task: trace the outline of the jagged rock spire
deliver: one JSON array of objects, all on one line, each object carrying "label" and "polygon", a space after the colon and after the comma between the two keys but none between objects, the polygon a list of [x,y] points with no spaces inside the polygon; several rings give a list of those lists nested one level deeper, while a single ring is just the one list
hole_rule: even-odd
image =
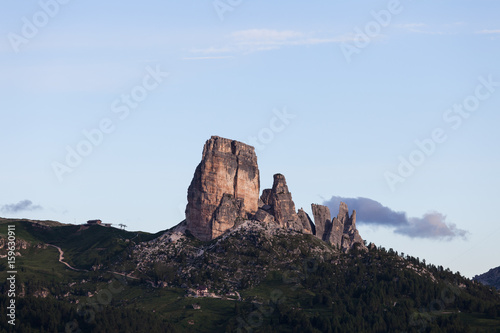
[{"label": "jagged rock spire", "polygon": [[350,249],[355,243],[359,243],[363,246],[363,240],[360,236],[355,224],[356,220],[356,211],[349,217],[349,211],[347,205],[343,202],[341,202],[338,215],[331,220],[330,210],[327,206],[312,204],[312,209],[314,217],[316,229],[316,237],[329,242],[333,245],[346,250]]},{"label": "jagged rock spire", "polygon": [[285,177],[281,174],[274,174],[274,180],[272,189],[265,189],[261,197],[262,204],[270,207],[270,213],[274,216],[276,223],[283,227],[290,227],[298,221],[298,217],[295,209],[295,205],[292,199],[291,193],[289,192]]},{"label": "jagged rock spire", "polygon": [[300,232],[312,234],[314,226],[309,217],[303,210],[299,210],[299,213],[296,212],[291,192],[289,190],[284,175],[280,174],[275,174],[272,189],[265,189],[262,194],[261,199],[261,208],[256,215],[256,219],[262,221],[272,221],[284,228],[295,230]]}]

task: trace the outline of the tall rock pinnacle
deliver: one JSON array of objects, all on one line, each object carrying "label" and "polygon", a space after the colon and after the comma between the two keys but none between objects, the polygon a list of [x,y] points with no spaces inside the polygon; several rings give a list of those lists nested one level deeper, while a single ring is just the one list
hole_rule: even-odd
[{"label": "tall rock pinnacle", "polygon": [[273,185],[272,189],[264,189],[261,198],[261,206],[255,217],[258,220],[265,222],[273,221],[281,227],[290,229],[304,233],[313,234],[314,225],[305,211],[301,210],[297,213],[295,209],[295,205],[291,193],[288,188],[284,175],[280,174],[275,174],[273,177]]},{"label": "tall rock pinnacle", "polygon": [[315,226],[316,232],[316,236],[321,239],[323,239],[323,235],[327,233],[331,226],[331,216],[330,209],[326,206],[316,204],[312,204],[311,206],[314,219]]},{"label": "tall rock pinnacle", "polygon": [[292,198],[291,194],[288,189],[285,178],[282,174],[274,174],[274,180],[272,189],[268,189],[264,190],[261,199],[264,205],[267,205],[271,207],[271,213],[275,218],[276,222],[282,227],[290,227],[297,222],[298,218]]},{"label": "tall rock pinnacle", "polygon": [[254,147],[245,144],[240,142],[223,138],[213,135],[205,144],[201,161],[196,170],[191,184],[188,189],[188,203],[186,207],[186,217],[187,229],[198,239],[206,241],[217,237],[233,226],[238,217],[245,219],[257,212],[260,187],[259,171]]}]

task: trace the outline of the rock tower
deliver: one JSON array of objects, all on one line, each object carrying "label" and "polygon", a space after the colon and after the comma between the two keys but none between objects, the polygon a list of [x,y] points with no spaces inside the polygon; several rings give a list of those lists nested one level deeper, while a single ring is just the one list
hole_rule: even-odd
[{"label": "rock tower", "polygon": [[238,218],[246,219],[256,213],[258,208],[260,185],[258,165],[254,147],[245,144],[240,142],[223,138],[213,135],[205,144],[201,161],[196,170],[192,181],[188,189],[188,203],[186,209],[186,218],[187,228],[193,235],[201,240],[210,240],[217,237],[233,226]]}]

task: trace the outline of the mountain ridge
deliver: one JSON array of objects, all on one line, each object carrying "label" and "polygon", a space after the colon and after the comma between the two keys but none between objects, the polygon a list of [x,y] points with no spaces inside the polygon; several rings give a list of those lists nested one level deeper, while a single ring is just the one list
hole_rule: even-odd
[{"label": "mountain ridge", "polygon": [[489,270],[489,271],[482,274],[476,275],[473,279],[482,283],[486,285],[495,287],[496,289],[500,290],[500,265],[499,267],[493,268]]},{"label": "mountain ridge", "polygon": [[[0,222],[0,236],[4,234],[7,223],[16,225],[16,230],[26,232],[33,240],[24,245],[20,237],[17,260],[24,270],[20,277],[20,289],[25,293],[18,300],[24,304],[64,304],[68,311],[67,322],[76,322],[79,328],[100,333],[99,326],[106,327],[101,314],[113,316],[114,312],[136,310],[157,313],[151,319],[152,324],[164,325],[163,332],[210,332],[215,331],[292,332],[294,327],[306,332],[328,331],[328,327],[370,332],[415,331],[440,327],[459,328],[456,332],[468,332],[467,326],[487,328],[499,324],[500,294],[439,266],[425,264],[411,256],[402,257],[396,252],[371,245],[365,251],[355,246],[347,253],[311,235],[262,222],[244,221],[227,233],[209,242],[203,242],[184,230],[185,222],[166,231],[149,234],[95,226],[80,231],[79,226],[67,225],[40,228],[31,222],[11,220]],[[88,269],[88,272],[74,272],[58,261],[59,253],[55,248],[43,246],[47,240],[57,244],[64,250],[66,260],[78,269]],[[115,289],[120,291],[104,302],[101,295]],[[255,304],[263,304],[273,311],[261,312]],[[31,313],[18,317],[27,322],[33,318]],[[90,323],[86,322],[86,312],[95,313]],[[257,313],[262,319],[257,325],[251,320]],[[85,312],[70,312],[78,308],[81,303]],[[371,323],[371,319],[380,317],[384,321]],[[431,304],[439,304],[439,311],[433,310]],[[92,304],[99,303],[99,312]],[[365,313],[372,313],[372,317],[365,317]]]},{"label": "mountain ridge", "polygon": [[[500,325],[500,292],[446,269],[371,243],[367,247],[356,228],[356,211],[349,215],[347,204],[341,203],[336,217],[332,217],[328,206],[312,204],[314,222],[302,208],[297,211],[284,175],[275,173],[272,188],[261,191],[259,173],[254,148],[225,138],[213,137],[206,142],[200,163],[196,169],[189,189],[185,220],[173,227],[154,234],[93,225],[79,225],[0,218],[0,256],[7,256],[7,225],[14,225],[19,308],[17,316],[26,331],[105,332],[123,331],[182,332],[437,332],[445,331],[464,332],[494,332]],[[6,308],[5,285],[0,285],[0,308]],[[14,331],[1,316],[0,327],[7,332]],[[7,279],[6,261],[2,261],[0,279]]]}]

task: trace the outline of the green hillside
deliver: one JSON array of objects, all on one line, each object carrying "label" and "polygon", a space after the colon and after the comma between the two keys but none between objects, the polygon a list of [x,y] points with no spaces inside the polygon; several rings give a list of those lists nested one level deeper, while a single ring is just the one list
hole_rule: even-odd
[{"label": "green hillside", "polygon": [[111,227],[78,225],[67,225],[54,222],[50,224],[45,224],[44,222],[36,223],[25,220],[14,220],[2,219],[0,222],[0,235],[5,237],[7,230],[7,225],[15,225],[16,233],[17,238],[25,240],[34,244],[50,244],[58,246],[63,249],[64,253],[65,261],[71,265],[83,269],[90,269],[94,265],[99,265],[103,263],[108,263],[113,259],[123,253],[131,241],[134,243],[151,240],[159,236],[162,232],[155,234],[151,234],[143,232],[131,232]]},{"label": "green hillside", "polygon": [[[5,236],[7,224],[15,224],[17,237],[28,242],[17,259],[17,331],[8,325],[6,316],[0,317],[0,332],[200,332],[500,332],[500,295],[496,290],[465,278],[442,267],[427,264],[411,256],[403,257],[391,249],[371,247],[369,251],[354,249],[346,254],[313,237],[283,230],[273,234],[267,229],[238,230],[228,236],[203,243],[188,235],[181,237],[170,232],[158,239],[164,232],[152,234],[95,226],[56,225],[41,227],[36,222],[4,220],[0,223],[0,234]],[[65,261],[81,271],[75,271],[60,263],[58,249],[43,244],[58,245],[64,252]],[[6,285],[1,285],[0,307],[5,314],[7,304]],[[7,279],[5,258],[1,263],[0,279]],[[192,297],[202,286],[208,286],[207,294],[200,290],[202,297]]]}]

